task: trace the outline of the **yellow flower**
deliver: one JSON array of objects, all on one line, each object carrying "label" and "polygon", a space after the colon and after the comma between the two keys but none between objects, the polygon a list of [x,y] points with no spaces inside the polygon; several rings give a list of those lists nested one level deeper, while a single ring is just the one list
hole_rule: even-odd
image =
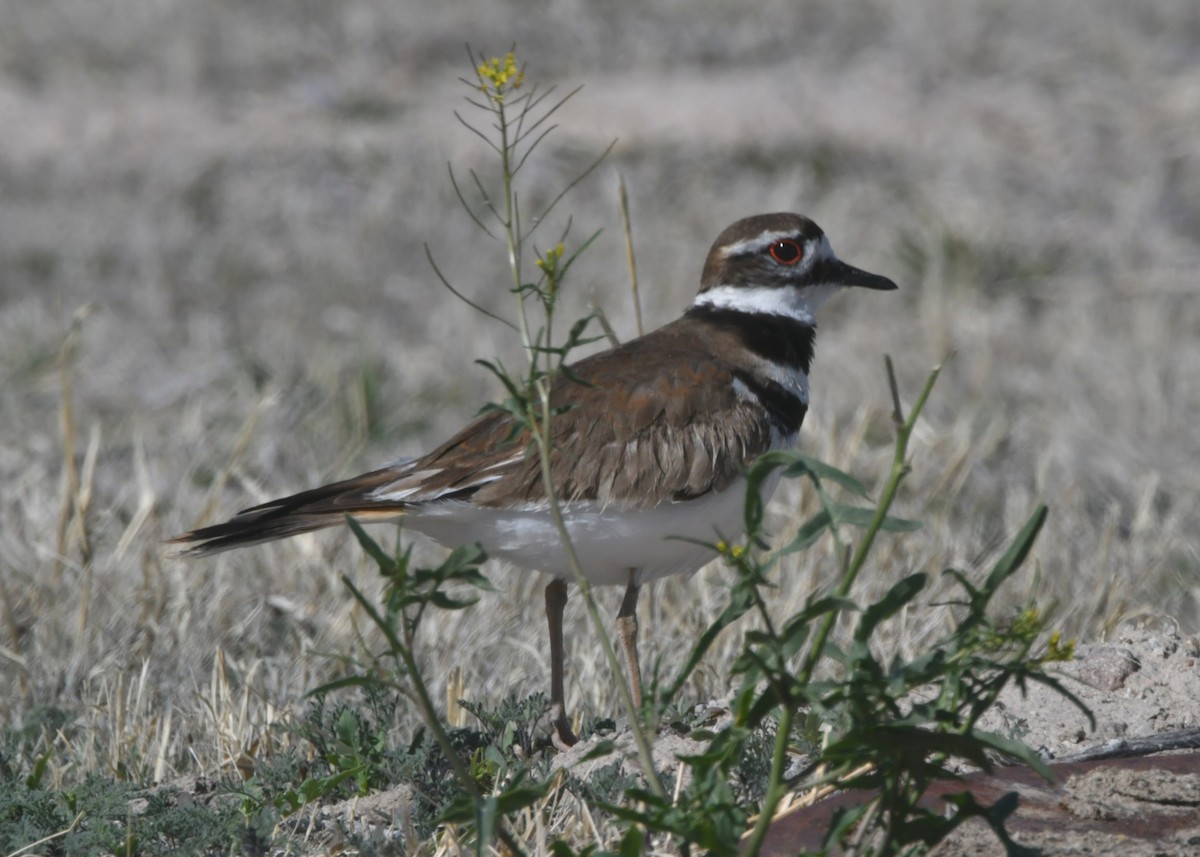
[{"label": "yellow flower", "polygon": [[565,250],[564,245],[560,242],[554,247],[547,250],[544,256],[536,261],[537,267],[547,275],[551,275],[557,271],[560,262]]},{"label": "yellow flower", "polygon": [[477,74],[480,81],[480,90],[489,94],[494,100],[502,101],[507,92],[519,88],[522,84],[525,72],[517,66],[515,54],[511,51],[502,59],[494,57],[485,61],[477,67]]},{"label": "yellow flower", "polygon": [[732,545],[722,539],[716,543],[715,547],[719,554],[731,560],[736,560],[742,557],[745,553],[745,547],[738,545]]},{"label": "yellow flower", "polygon": [[1020,636],[1029,636],[1037,633],[1040,629],[1042,625],[1042,618],[1039,611],[1036,607],[1031,607],[1022,612],[1016,619],[1013,624],[1013,631]]},{"label": "yellow flower", "polygon": [[1048,641],[1047,652],[1045,660],[1050,661],[1068,661],[1074,658],[1075,644],[1075,640],[1069,640],[1064,643],[1061,638],[1061,634],[1057,631],[1052,633]]}]

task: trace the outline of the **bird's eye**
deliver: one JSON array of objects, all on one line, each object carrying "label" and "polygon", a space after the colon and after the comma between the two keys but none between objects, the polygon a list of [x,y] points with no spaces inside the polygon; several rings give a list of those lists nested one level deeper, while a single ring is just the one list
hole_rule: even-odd
[{"label": "bird's eye", "polygon": [[770,254],[773,259],[778,262],[785,265],[793,265],[800,261],[803,255],[801,248],[797,242],[789,239],[774,242],[769,249]]}]

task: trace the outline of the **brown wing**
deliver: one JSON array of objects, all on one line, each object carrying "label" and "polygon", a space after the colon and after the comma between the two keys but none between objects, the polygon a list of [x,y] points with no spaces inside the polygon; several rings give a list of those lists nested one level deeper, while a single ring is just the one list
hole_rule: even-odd
[{"label": "brown wing", "polygon": [[[770,447],[770,423],[756,399],[738,396],[733,382],[738,368],[718,354],[738,352],[730,335],[686,317],[648,335],[574,364],[570,376],[560,376],[552,392],[552,406],[567,409],[553,418],[552,469],[560,501],[591,501],[622,506],[653,506],[670,500],[684,500],[727,488],[749,462]],[[514,432],[511,416],[494,410],[479,417],[444,444],[423,457],[244,510],[229,521],[186,533],[170,541],[188,546],[188,555],[203,555],[340,524],[348,512],[362,518],[393,518],[422,503],[459,499],[490,507],[545,502],[545,491],[537,457],[531,453],[528,434]]]},{"label": "brown wing", "polygon": [[[552,467],[557,495],[563,501],[589,500],[607,504],[653,506],[665,501],[686,499],[727,487],[751,460],[769,448],[772,434],[759,405],[735,393],[733,364],[719,356],[713,338],[725,335],[684,318],[655,332],[574,364],[570,375],[558,378],[550,398],[554,407],[567,409],[553,418]],[[545,501],[541,469],[524,432],[513,436],[513,423],[506,413],[487,413],[440,447],[414,463],[411,475],[378,492],[417,503],[459,495],[485,507]],[[675,371],[664,372],[668,358]]]}]

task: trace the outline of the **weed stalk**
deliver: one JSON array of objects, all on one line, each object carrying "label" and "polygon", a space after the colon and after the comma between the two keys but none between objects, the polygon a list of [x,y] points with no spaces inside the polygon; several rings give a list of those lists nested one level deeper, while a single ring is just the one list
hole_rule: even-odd
[{"label": "weed stalk", "polygon": [[[907,419],[902,414],[894,370],[889,356],[885,362],[890,387],[895,404],[893,418],[896,428],[892,465],[870,522],[853,553],[838,552],[840,556],[849,556],[835,590],[837,598],[846,598],[865,563],[875,538],[882,528],[901,482],[912,470],[907,449],[912,432],[941,371],[941,364],[932,370]],[[747,855],[758,853],[780,802],[790,789],[785,777],[787,762],[787,751],[797,710],[792,705],[783,705],[779,716],[768,787],[757,821],[750,834],[746,849]],[[797,684],[807,685],[812,679],[815,669],[824,657],[829,636],[839,616],[839,612],[829,612],[822,618],[796,677]]]},{"label": "weed stalk", "polygon": [[[484,203],[502,233],[517,307],[517,325],[528,366],[528,376],[518,382],[500,367],[485,363],[500,379],[511,395],[507,408],[520,426],[528,432],[538,457],[547,504],[572,573],[624,704],[649,786],[657,796],[665,793],[653,765],[651,744],[618,659],[567,528],[551,471],[553,405],[551,401],[552,385],[572,347],[582,343],[582,322],[575,325],[563,346],[553,345],[554,315],[563,280],[572,263],[597,235],[590,236],[575,253],[567,256],[562,243],[570,226],[569,221],[557,245],[539,256],[536,264],[541,274],[535,283],[526,283],[522,265],[524,243],[566,193],[586,177],[607,156],[612,144],[541,211],[528,231],[522,230],[519,200],[514,181],[521,166],[554,126],[545,126],[545,121],[579,90],[574,90],[537,117],[534,110],[554,89],[537,96],[536,87],[521,95],[514,94],[524,85],[524,69],[518,67],[512,51],[505,58],[486,60],[476,67],[476,81],[467,83],[484,94],[484,103],[467,100],[491,114],[500,142],[494,143],[460,116],[460,122],[486,140],[500,155],[503,188],[502,215],[485,192]],[[543,319],[540,329],[533,333],[527,306],[532,296],[541,307]],[[475,215],[474,220],[489,236],[494,233]],[[482,191],[482,185],[474,175],[476,186]],[[458,198],[467,204],[460,189]]]}]

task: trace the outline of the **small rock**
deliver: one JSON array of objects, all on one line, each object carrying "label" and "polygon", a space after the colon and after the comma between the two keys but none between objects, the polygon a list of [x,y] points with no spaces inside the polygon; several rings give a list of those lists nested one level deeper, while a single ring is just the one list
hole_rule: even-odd
[{"label": "small rock", "polygon": [[1065,675],[1088,686],[1105,691],[1114,691],[1122,688],[1128,678],[1140,669],[1140,663],[1131,651],[1123,647],[1107,645],[1084,646],[1075,661],[1062,665],[1061,672]]}]

